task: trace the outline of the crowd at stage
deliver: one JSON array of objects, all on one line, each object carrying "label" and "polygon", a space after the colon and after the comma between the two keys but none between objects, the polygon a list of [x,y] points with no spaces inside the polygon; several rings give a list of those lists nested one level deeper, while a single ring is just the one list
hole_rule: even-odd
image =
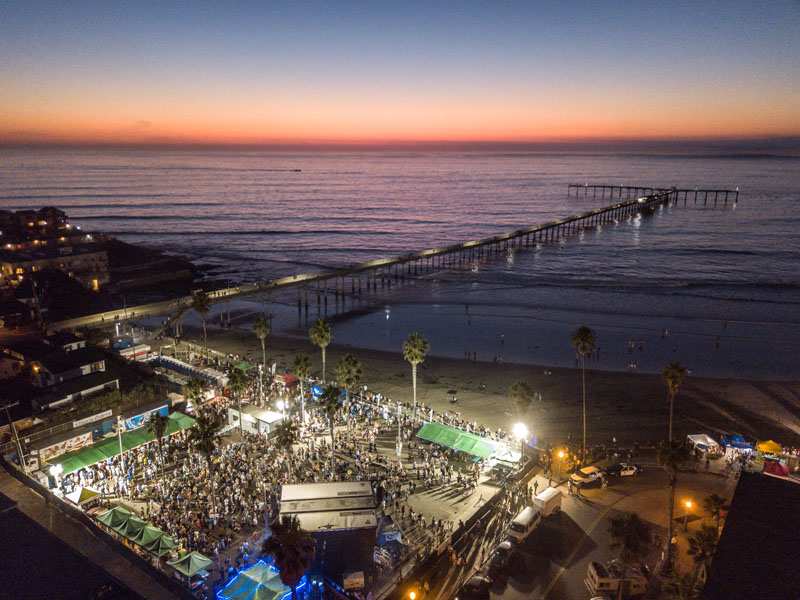
[{"label": "crowd at stage", "polygon": [[[281,484],[333,481],[371,481],[384,513],[392,516],[403,529],[417,528],[438,539],[453,529],[454,523],[414,513],[408,497],[423,490],[445,486],[466,495],[476,488],[481,465],[463,460],[447,450],[414,439],[414,434],[423,420],[434,420],[496,439],[506,438],[506,433],[490,431],[463,420],[454,412],[439,414],[422,405],[415,413],[409,406],[400,406],[403,461],[396,460],[397,404],[378,394],[364,393],[342,408],[335,424],[335,450],[332,461],[328,418],[310,401],[306,402],[305,424],[300,410],[290,411],[290,418],[297,422],[301,434],[291,453],[278,447],[269,436],[231,430],[233,435],[220,437],[217,445],[208,458],[196,449],[187,430],[164,439],[161,448],[154,442],[65,477],[60,483],[65,494],[79,485],[91,487],[107,495],[127,499],[142,506],[142,516],[175,538],[183,550],[196,550],[215,559],[265,525],[277,515]],[[214,412],[222,420],[233,403],[224,398],[197,410]]]}]

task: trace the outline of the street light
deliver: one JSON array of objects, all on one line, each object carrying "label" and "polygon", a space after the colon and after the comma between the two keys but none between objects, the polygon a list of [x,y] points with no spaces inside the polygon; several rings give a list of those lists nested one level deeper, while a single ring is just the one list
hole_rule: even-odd
[{"label": "street light", "polygon": [[684,531],[688,531],[688,517],[691,510],[693,506],[693,500],[689,499],[684,500],[684,505],[686,509],[686,512],[684,516]]},{"label": "street light", "polygon": [[410,593],[409,591],[409,599],[411,600],[415,600],[416,596],[416,592],[415,591],[411,591]]},{"label": "street light", "polygon": [[513,425],[512,430],[513,435],[520,441],[520,449],[521,453],[520,460],[520,466],[522,466],[524,458],[524,452],[525,442],[527,439],[529,434],[529,430],[525,424],[521,422],[518,422]]},{"label": "street light", "polygon": [[560,480],[563,468],[563,462],[567,454],[564,449],[559,449],[556,455],[558,459],[558,473],[556,479]]}]

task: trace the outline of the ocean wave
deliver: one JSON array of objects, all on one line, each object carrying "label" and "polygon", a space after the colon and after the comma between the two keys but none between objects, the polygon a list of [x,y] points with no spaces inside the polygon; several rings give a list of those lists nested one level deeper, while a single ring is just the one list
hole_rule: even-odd
[{"label": "ocean wave", "polygon": [[129,230],[104,230],[106,234],[120,236],[124,235],[153,237],[158,236],[212,236],[216,237],[225,236],[233,237],[246,236],[301,236],[306,235],[313,236],[322,235],[362,237],[367,236],[389,236],[398,235],[399,231],[375,230],[371,231],[347,229],[340,230],[334,229],[286,230],[277,230],[267,229],[265,230],[183,230],[179,231]]},{"label": "ocean wave", "polygon": [[[165,198],[188,197],[188,194],[178,193],[171,193],[145,194],[95,193],[87,194],[25,194],[0,196],[0,201],[9,200],[49,200],[56,199],[60,200],[67,199],[98,198]],[[85,206],[84,204],[76,205],[81,207]]]}]

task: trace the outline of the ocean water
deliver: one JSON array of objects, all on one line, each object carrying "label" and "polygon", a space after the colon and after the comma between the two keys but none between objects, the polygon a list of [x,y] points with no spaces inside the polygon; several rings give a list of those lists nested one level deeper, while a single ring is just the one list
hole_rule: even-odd
[{"label": "ocean water", "polygon": [[[490,235],[546,221],[609,203],[608,199],[567,196],[568,182],[741,189],[739,203],[715,207],[689,202],[634,221],[609,226],[558,245],[513,253],[475,269],[427,275],[407,286],[341,306],[327,305],[327,315],[335,321],[335,341],[355,346],[396,350],[410,330],[420,330],[430,339],[433,353],[460,358],[475,351],[480,362],[508,361],[557,366],[575,364],[567,336],[580,323],[597,330],[600,352],[591,364],[598,368],[657,372],[667,360],[680,360],[699,375],[800,379],[796,362],[800,343],[800,160],[791,157],[493,151],[317,151],[0,149],[0,208],[59,206],[80,226],[181,254],[208,266],[210,276],[251,280],[324,269]],[[303,336],[308,321],[318,316],[315,301],[308,314],[298,312],[292,294],[260,302],[237,302],[237,308],[270,311],[276,332]]]}]

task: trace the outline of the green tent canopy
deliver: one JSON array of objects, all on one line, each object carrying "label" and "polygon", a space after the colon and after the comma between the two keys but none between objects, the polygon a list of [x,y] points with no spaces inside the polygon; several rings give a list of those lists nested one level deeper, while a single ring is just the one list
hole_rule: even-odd
[{"label": "green tent canopy", "polygon": [[135,543],[140,546],[147,548],[149,544],[154,544],[164,533],[162,530],[147,523],[136,536],[131,540]]},{"label": "green tent canopy", "polygon": [[234,368],[236,368],[246,373],[252,369],[255,366],[250,363],[246,361],[240,361],[234,365]]},{"label": "green tent canopy", "polygon": [[[102,440],[92,445],[73,452],[67,453],[60,457],[57,461],[62,467],[65,476],[83,468],[88,467],[118,455],[120,450],[120,442],[117,435]],[[122,434],[122,451],[127,451],[155,440],[155,436],[146,424],[145,426]],[[169,436],[193,426],[196,420],[177,411],[169,415],[167,424],[166,435]]]},{"label": "green tent canopy", "polygon": [[492,440],[449,426],[438,423],[425,423],[415,435],[424,440],[483,459],[492,457],[496,452],[497,444]]},{"label": "green tent canopy", "polygon": [[291,588],[282,583],[278,571],[261,560],[251,567],[239,573],[218,595],[219,600],[278,600],[291,593]]},{"label": "green tent canopy", "polygon": [[147,522],[134,515],[132,515],[120,526],[113,529],[130,540],[135,540],[142,530],[147,524]]},{"label": "green tent canopy", "polygon": [[117,506],[97,516],[97,520],[103,524],[113,529],[122,526],[132,515],[132,513],[123,507]]},{"label": "green tent canopy", "polygon": [[168,561],[167,564],[171,566],[178,572],[187,577],[191,577],[213,564],[213,561],[205,556],[195,551],[192,551],[173,561]]},{"label": "green tent canopy", "polygon": [[157,538],[156,540],[145,546],[145,549],[154,554],[159,558],[164,556],[177,547],[177,542],[169,535],[164,534]]}]

